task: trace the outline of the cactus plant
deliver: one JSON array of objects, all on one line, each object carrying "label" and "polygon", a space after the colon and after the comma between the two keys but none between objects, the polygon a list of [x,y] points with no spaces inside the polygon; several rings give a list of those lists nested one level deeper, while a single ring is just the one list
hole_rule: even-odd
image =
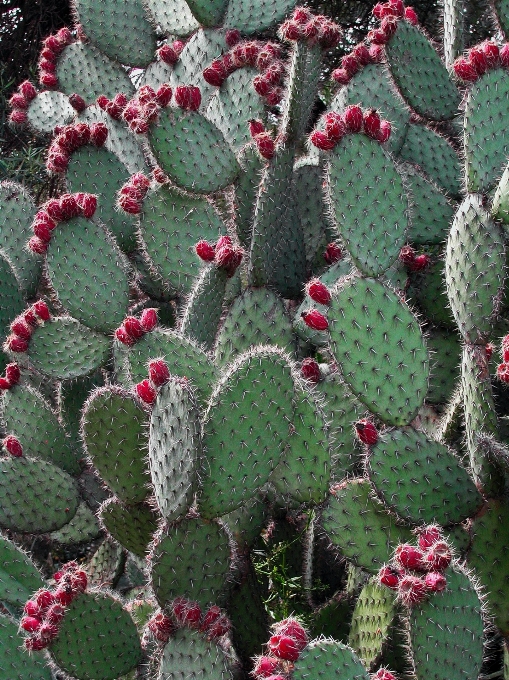
[{"label": "cactus plant", "polygon": [[[58,178],[58,193],[38,206],[22,185],[0,184],[0,326],[4,342],[1,361],[0,547],[4,555],[0,575],[1,631],[0,669],[13,680],[63,673],[79,680],[166,680],[200,673],[203,678],[377,678],[476,678],[484,667],[496,676],[504,674],[501,648],[484,663],[486,644],[509,634],[505,512],[508,459],[509,323],[506,319],[507,129],[509,45],[487,40],[461,56],[463,7],[447,0],[444,15],[445,65],[411,8],[397,0],[375,5],[373,30],[332,71],[327,111],[313,118],[324,54],[340,42],[341,27],[291,0],[256,2],[245,0],[109,0],[104,4],[74,0],[76,24],[43,40],[39,85],[23,82],[11,99],[10,122],[48,135],[47,169]],[[275,584],[255,566],[257,551],[269,551],[283,536],[287,573],[294,573],[304,589],[298,617],[270,620]],[[59,549],[77,557],[51,574],[27,548],[43,536],[56,560]],[[504,2],[496,5],[501,36],[509,20]]]}]

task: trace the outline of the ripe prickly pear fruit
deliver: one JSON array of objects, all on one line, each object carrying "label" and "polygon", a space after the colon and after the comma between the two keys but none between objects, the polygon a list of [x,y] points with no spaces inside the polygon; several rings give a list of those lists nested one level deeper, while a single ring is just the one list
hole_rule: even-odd
[{"label": "ripe prickly pear fruit", "polygon": [[430,592],[441,592],[445,589],[447,584],[446,579],[442,573],[438,572],[431,572],[427,574],[426,573],[425,582]]},{"label": "ripe prickly pear fruit", "polygon": [[403,568],[420,571],[424,571],[424,553],[418,548],[409,544],[402,544],[397,547],[395,553],[395,559]]},{"label": "ripe prickly pear fruit", "polygon": [[425,554],[424,561],[425,567],[431,571],[435,571],[442,572],[448,567],[452,559],[451,551],[447,543],[442,540],[434,543]]},{"label": "ripe prickly pear fruit", "polygon": [[267,656],[260,656],[255,659],[254,667],[252,673],[257,678],[266,678],[273,677],[281,668],[281,661],[277,657]]},{"label": "ripe prickly pear fruit", "polygon": [[22,457],[23,453],[23,449],[21,444],[17,438],[12,435],[8,435],[2,442],[4,447],[9,454],[14,457]]},{"label": "ripe prickly pear fruit", "polygon": [[157,392],[151,384],[148,379],[144,379],[139,383],[135,385],[135,391],[137,395],[145,404],[152,405],[155,403],[157,396]]},{"label": "ripe prickly pear fruit", "polygon": [[357,133],[361,131],[363,127],[364,116],[361,107],[354,105],[349,105],[345,110],[343,114],[343,118],[347,131],[351,133]]},{"label": "ripe prickly pear fruit", "polygon": [[424,580],[416,576],[408,574],[400,578],[397,591],[399,600],[405,605],[411,607],[423,601],[427,597],[428,589]]},{"label": "ripe prickly pear fruit", "polygon": [[302,312],[301,316],[305,324],[310,328],[314,330],[323,331],[327,330],[329,326],[327,318],[316,309],[312,309],[306,312]]},{"label": "ripe prickly pear fruit", "polygon": [[314,358],[308,357],[303,360],[301,366],[301,374],[303,378],[313,383],[317,383],[321,380],[321,375],[318,363]]},{"label": "ripe prickly pear fruit", "polygon": [[161,386],[167,383],[170,379],[170,372],[168,367],[166,363],[163,359],[157,359],[149,362],[149,378],[153,384],[157,387]]},{"label": "ripe prickly pear fruit", "polygon": [[369,446],[375,445],[378,440],[378,432],[374,424],[370,420],[366,419],[362,419],[355,423],[355,428],[357,437],[360,441]]},{"label": "ripe prickly pear fruit", "polygon": [[308,282],[306,286],[306,292],[309,297],[314,301],[320,304],[329,305],[331,300],[331,295],[329,289],[320,280],[315,278]]},{"label": "ripe prickly pear fruit", "polygon": [[142,327],[145,332],[149,332],[153,330],[156,326],[158,322],[157,315],[157,310],[154,308],[145,308],[140,317],[140,322]]},{"label": "ripe prickly pear fruit", "polygon": [[378,579],[380,583],[392,589],[397,589],[400,577],[400,573],[393,567],[386,565],[381,568],[378,574]]},{"label": "ripe prickly pear fruit", "polygon": [[298,659],[300,652],[298,645],[294,639],[290,636],[277,634],[272,636],[269,640],[268,645],[270,652],[275,656],[283,660],[290,661],[295,661]]},{"label": "ripe prickly pear fruit", "polygon": [[433,544],[442,539],[442,535],[441,528],[437,525],[430,525],[423,528],[419,531],[418,543],[420,548],[423,550],[428,550]]}]

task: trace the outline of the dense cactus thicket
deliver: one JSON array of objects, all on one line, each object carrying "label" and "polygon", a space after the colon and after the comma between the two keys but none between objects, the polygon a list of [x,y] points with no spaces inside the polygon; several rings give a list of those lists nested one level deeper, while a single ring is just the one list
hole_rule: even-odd
[{"label": "dense cactus thicket", "polygon": [[[1,460],[0,465],[0,675],[7,680],[130,680],[237,679],[446,680],[509,677],[505,641],[509,633],[509,447],[509,315],[506,282],[506,227],[509,222],[509,55],[509,7],[502,1],[495,7],[498,36],[463,52],[461,1],[444,2],[444,46],[431,44],[413,8],[394,0],[373,7],[373,29],[332,72],[332,99],[324,115],[313,119],[324,58],[341,38],[341,26],[289,0],[74,0],[75,24],[43,40],[37,84],[24,81],[10,100],[10,123],[48,135],[46,168],[62,190],[38,206],[23,185],[0,183]],[[282,578],[267,566],[284,545]]]}]

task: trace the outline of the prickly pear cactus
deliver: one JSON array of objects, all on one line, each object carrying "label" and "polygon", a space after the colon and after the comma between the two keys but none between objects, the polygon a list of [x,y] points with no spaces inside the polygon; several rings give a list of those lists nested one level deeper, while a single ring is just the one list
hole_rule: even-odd
[{"label": "prickly pear cactus", "polygon": [[[488,40],[462,55],[464,7],[450,0],[444,8],[444,63],[412,9],[397,0],[375,5],[368,38],[343,56],[323,89],[322,65],[325,52],[343,43],[341,27],[291,0],[105,0],[74,0],[75,24],[43,40],[37,84],[25,81],[11,97],[10,123],[48,135],[47,170],[61,189],[40,205],[13,181],[0,183],[0,372],[0,544],[1,668],[10,680],[67,676],[81,680],[176,680],[198,674],[205,680],[339,678],[390,680],[408,675],[439,680],[503,676],[503,657],[492,646],[509,632],[509,569],[506,514],[509,455],[509,328],[505,269],[509,197],[509,44]],[[321,89],[332,94],[322,116],[312,113]],[[501,32],[509,23],[506,4],[496,3]],[[43,564],[37,547],[44,543],[51,558]],[[483,667],[486,641],[492,654]]]}]

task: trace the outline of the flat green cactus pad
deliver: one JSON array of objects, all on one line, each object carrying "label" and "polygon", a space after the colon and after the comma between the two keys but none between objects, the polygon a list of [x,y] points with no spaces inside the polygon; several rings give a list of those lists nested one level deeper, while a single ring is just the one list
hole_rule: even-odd
[{"label": "flat green cactus pad", "polygon": [[104,481],[123,502],[131,504],[143,501],[149,492],[149,478],[146,457],[147,436],[146,429],[146,414],[132,394],[117,386],[109,386],[95,391],[90,395],[84,407],[82,422],[82,434],[88,455]]},{"label": "flat green cactus pad", "polygon": [[142,659],[142,652],[136,626],[128,613],[119,601],[106,593],[93,592],[80,594],[69,606],[60,627],[58,637],[50,646],[50,653],[58,667],[80,680],[114,680],[134,669]]},{"label": "flat green cactus pad", "polygon": [[226,232],[226,227],[212,205],[203,198],[184,194],[171,187],[161,187],[156,191],[151,192],[144,201],[139,225],[142,245],[150,266],[157,278],[161,279],[164,287],[174,294],[188,294],[201,271],[203,264],[197,255],[194,246],[200,239],[214,243],[220,234]]},{"label": "flat green cactus pad", "polygon": [[296,4],[298,0],[259,0],[254,4],[248,0],[230,0],[224,21],[224,28],[236,28],[247,34],[251,34],[266,30],[279,23],[293,8]]},{"label": "flat green cactus pad", "polygon": [[437,404],[443,404],[448,402],[452,395],[457,384],[460,372],[459,369],[461,353],[460,341],[458,335],[447,331],[436,329],[427,335],[427,342],[430,349],[431,363],[431,373],[429,390],[426,398],[428,403]]},{"label": "flat green cactus pad", "polygon": [[471,343],[481,343],[489,339],[493,323],[500,311],[503,285],[506,253],[504,235],[500,226],[491,219],[479,196],[469,195],[458,208],[449,233],[445,261],[445,271],[448,297],[455,320],[464,339]]},{"label": "flat green cactus pad", "polygon": [[[399,90],[406,101],[420,116],[434,120],[450,119],[456,114],[460,101],[460,95],[445,66],[425,35],[420,29],[406,21],[400,20],[395,33],[386,45],[385,53],[390,72]],[[433,73],[433,79],[429,78],[429,73]]]},{"label": "flat green cactus pad", "polygon": [[[152,61],[156,47],[156,36],[153,28],[145,15],[142,0],[111,0],[106,7],[91,0],[74,0],[78,20],[87,36],[104,54],[122,64],[137,67],[145,67]],[[126,36],[136,35],[135,41],[126,40]]]},{"label": "flat green cactus pad", "polygon": [[147,548],[157,528],[158,515],[145,503],[141,503],[134,505],[125,505],[115,498],[110,498],[102,504],[98,512],[98,517],[110,535],[124,547],[131,552],[140,557],[144,558],[147,552]]},{"label": "flat green cactus pad", "polygon": [[191,677],[201,677],[210,680],[231,680],[234,676],[228,658],[223,650],[213,641],[208,641],[204,634],[183,627],[175,633],[165,646],[160,660],[157,680],[186,680]]},{"label": "flat green cactus pad", "polygon": [[[205,455],[201,472],[202,488],[199,499],[200,513],[207,517],[217,517],[236,509],[266,483],[270,474],[277,464],[288,442],[289,424],[292,420],[294,388],[288,357],[276,348],[262,347],[243,354],[227,369],[214,389],[205,417],[203,439]],[[232,411],[236,415],[232,421]]]},{"label": "flat green cactus pad", "polygon": [[[417,320],[410,310],[391,289],[376,280],[353,277],[346,280],[335,289],[328,316],[331,347],[344,379],[358,399],[387,424],[404,425],[410,422],[422,404],[427,390],[429,367],[428,351]],[[402,358],[412,356],[412,361],[408,362]]]},{"label": "flat green cactus pad", "polygon": [[18,623],[13,621],[6,616],[0,613],[0,672],[3,677],[10,680],[52,680],[53,676],[49,666],[45,663],[45,659],[40,654],[30,655],[22,649],[22,639],[18,632],[19,628]]},{"label": "flat green cactus pad", "polygon": [[21,313],[25,306],[25,302],[17,279],[10,262],[0,249],[0,332],[5,339],[9,332],[9,324]]},{"label": "flat green cactus pad", "polygon": [[58,91],[42,91],[31,101],[27,111],[27,118],[30,126],[40,133],[52,133],[56,125],[65,125],[71,122],[76,115],[76,112],[69,102],[69,97]]},{"label": "flat green cactus pad", "polygon": [[506,163],[509,152],[509,133],[506,122],[506,114],[509,103],[509,75],[504,68],[487,71],[477,82],[472,84],[465,106],[464,127],[464,142],[465,166],[467,190],[471,192],[486,193],[495,186]]},{"label": "flat green cactus pad", "polygon": [[326,639],[322,640],[318,639],[310,642],[300,655],[294,665],[292,676],[295,680],[306,680],[311,677],[320,678],[320,680],[369,680],[368,672],[352,649],[340,642]]},{"label": "flat green cactus pad", "polygon": [[[105,336],[87,328],[71,317],[55,317],[36,330],[32,336],[28,352],[29,359],[34,368],[40,371],[47,376],[59,380],[65,380],[87,375],[91,373],[104,364],[110,352],[110,340]],[[67,348],[65,354],[60,350],[63,345]]]},{"label": "flat green cactus pad", "polygon": [[321,521],[324,529],[334,546],[348,559],[358,566],[372,573],[377,572],[383,564],[389,561],[397,545],[411,539],[411,532],[405,527],[396,525],[394,517],[388,514],[382,504],[372,497],[371,485],[368,480],[359,478],[348,481],[333,487]]},{"label": "flat green cactus pad", "polygon": [[243,148],[238,154],[238,158],[242,171],[235,184],[235,197],[237,205],[236,216],[236,232],[242,247],[249,250],[251,241],[254,212],[260,179],[260,174],[264,165],[263,160],[256,150],[254,143],[251,143]]},{"label": "flat green cactus pad", "polygon": [[[327,189],[338,230],[354,263],[366,276],[378,276],[388,269],[398,256],[400,248],[404,245],[409,221],[408,214],[408,202],[402,179],[393,162],[380,143],[362,134],[352,134],[345,137],[330,154],[326,165]],[[355,181],[352,182],[352,168],[356,171]],[[371,211],[374,203],[379,207],[377,212]]]},{"label": "flat green cactus pad", "polygon": [[187,3],[183,0],[171,0],[161,3],[160,0],[145,0],[145,4],[149,17],[151,17],[154,23],[159,25],[165,34],[180,36],[186,36],[190,34],[198,28],[199,24],[193,15]]},{"label": "flat green cactus pad", "polygon": [[219,129],[197,111],[185,111],[175,108],[166,108],[161,112],[158,124],[152,127],[149,135],[150,145],[157,161],[167,175],[180,187],[196,193],[208,193],[222,189],[232,183],[240,172],[240,168],[233,152]]},{"label": "flat green cactus pad", "polygon": [[413,663],[417,677],[441,680],[445,677],[451,680],[462,680],[467,677],[474,678],[478,676],[483,658],[483,643],[484,627],[481,602],[477,591],[466,574],[455,567],[446,571],[447,587],[443,593],[433,594],[423,603],[413,608],[410,617],[410,633]]},{"label": "flat green cactus pad", "polygon": [[367,464],[368,473],[377,493],[385,505],[394,511],[405,520],[418,524],[456,524],[474,515],[482,504],[482,498],[469,475],[452,451],[442,444],[427,437],[421,432],[410,427],[390,430],[380,435],[378,442],[370,448]]},{"label": "flat green cactus pad", "polygon": [[493,217],[504,222],[505,230],[507,234],[507,226],[509,223],[509,165],[505,170],[498,184],[493,200],[491,211]]},{"label": "flat green cactus pad", "polygon": [[51,540],[64,545],[75,545],[83,542],[87,542],[97,538],[101,533],[101,528],[95,515],[89,507],[86,502],[81,502],[73,518],[65,525],[60,529],[50,533]]},{"label": "flat green cactus pad", "polygon": [[197,279],[189,297],[181,319],[180,330],[181,334],[190,338],[207,351],[211,350],[215,340],[222,313],[222,308],[228,282],[228,276],[225,269],[212,264],[202,268],[201,274]]},{"label": "flat green cactus pad", "polygon": [[203,607],[216,603],[219,595],[226,585],[226,579],[230,569],[231,550],[228,535],[220,523],[205,521],[197,517],[189,517],[176,524],[169,526],[156,535],[151,554],[151,582],[158,603],[163,607],[177,597],[182,596],[197,602]]},{"label": "flat green cactus pad", "polygon": [[186,0],[187,4],[197,21],[204,26],[209,26],[214,27],[219,25],[228,5],[228,0]]},{"label": "flat green cactus pad", "polygon": [[191,388],[178,378],[164,385],[159,392],[151,414],[149,445],[149,464],[155,498],[160,512],[167,521],[173,521],[186,514],[193,501],[198,485],[197,474],[201,450],[201,431],[200,414]]},{"label": "flat green cactus pad", "polygon": [[0,527],[14,531],[33,533],[44,533],[59,529],[72,519],[79,505],[79,496],[73,479],[65,472],[51,463],[36,459],[7,457],[9,458],[0,458],[0,472],[2,483],[0,490]]},{"label": "flat green cactus pad", "polygon": [[[0,600],[8,603],[17,607],[22,607],[35,591],[44,586],[44,580],[36,567],[27,555],[12,542],[3,536],[0,536]],[[0,671],[2,666],[0,661]]]}]

